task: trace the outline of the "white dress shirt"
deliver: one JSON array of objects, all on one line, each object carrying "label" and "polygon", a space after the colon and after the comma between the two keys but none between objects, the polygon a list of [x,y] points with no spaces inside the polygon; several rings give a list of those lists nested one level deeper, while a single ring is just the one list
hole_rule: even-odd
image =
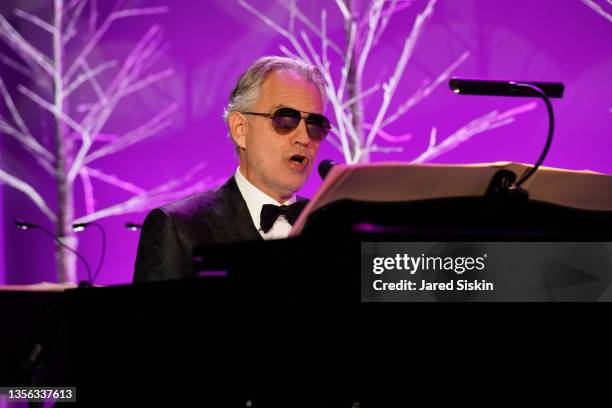
[{"label": "white dress shirt", "polygon": [[253,185],[243,176],[238,168],[235,174],[235,179],[238,187],[246,203],[255,227],[265,240],[287,238],[293,226],[287,220],[284,215],[280,215],[270,230],[266,233],[261,229],[260,222],[261,210],[264,204],[272,204],[277,206],[284,205],[290,205],[296,201],[296,196],[294,195],[284,203],[280,203],[263,192]]}]

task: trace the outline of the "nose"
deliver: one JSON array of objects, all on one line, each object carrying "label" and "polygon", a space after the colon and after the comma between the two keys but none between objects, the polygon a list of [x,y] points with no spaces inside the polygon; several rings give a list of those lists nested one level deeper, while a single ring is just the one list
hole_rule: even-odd
[{"label": "nose", "polygon": [[294,132],[293,139],[293,143],[295,143],[300,144],[304,146],[308,146],[308,145],[311,141],[310,137],[309,137],[306,125],[306,122],[303,118],[300,122],[300,123]]}]

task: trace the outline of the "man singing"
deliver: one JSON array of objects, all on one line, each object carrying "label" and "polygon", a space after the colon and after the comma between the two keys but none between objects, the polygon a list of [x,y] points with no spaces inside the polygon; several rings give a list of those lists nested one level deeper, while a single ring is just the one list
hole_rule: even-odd
[{"label": "man singing", "polygon": [[220,188],[198,194],[153,210],[146,217],[141,234],[137,253],[134,278],[135,282],[171,279],[194,276],[193,252],[196,248],[217,243],[286,238],[294,222],[307,201],[295,196],[310,175],[320,144],[331,128],[329,120],[322,114],[325,101],[324,81],[318,68],[300,61],[282,57],[271,56],[258,59],[240,78],[230,96],[224,116],[239,157],[239,167],[233,176]]}]

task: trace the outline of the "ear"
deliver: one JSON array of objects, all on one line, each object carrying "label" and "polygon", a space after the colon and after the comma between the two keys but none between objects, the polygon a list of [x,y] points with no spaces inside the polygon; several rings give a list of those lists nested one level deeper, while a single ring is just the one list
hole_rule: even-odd
[{"label": "ear", "polygon": [[231,112],[228,118],[229,129],[233,140],[243,151],[246,147],[246,137],[248,128],[248,124],[246,116],[238,112]]}]

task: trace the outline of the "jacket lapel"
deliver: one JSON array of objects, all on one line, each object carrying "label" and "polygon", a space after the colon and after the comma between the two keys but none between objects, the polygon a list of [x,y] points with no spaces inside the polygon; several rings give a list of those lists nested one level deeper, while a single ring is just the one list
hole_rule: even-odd
[{"label": "jacket lapel", "polygon": [[245,201],[240,192],[233,175],[226,183],[217,190],[214,208],[208,216],[207,221],[215,238],[218,243],[229,242],[254,241],[263,239],[255,227],[249,212]]}]

